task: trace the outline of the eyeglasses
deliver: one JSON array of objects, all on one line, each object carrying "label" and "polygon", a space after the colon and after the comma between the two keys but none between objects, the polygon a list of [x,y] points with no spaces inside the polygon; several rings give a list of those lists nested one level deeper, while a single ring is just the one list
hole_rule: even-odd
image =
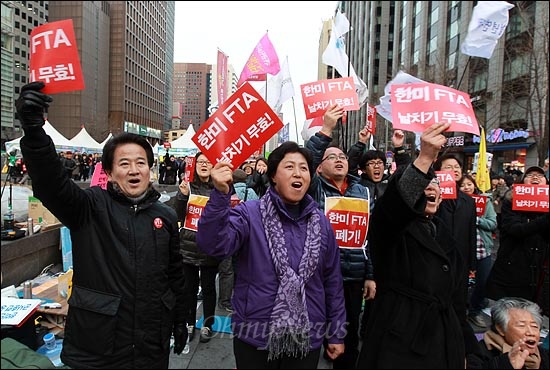
[{"label": "eyeglasses", "polygon": [[344,154],[338,154],[340,155],[334,154],[330,154],[321,160],[323,161],[328,160],[334,162],[338,160],[342,161],[346,161],[348,160],[348,156]]},{"label": "eyeglasses", "polygon": [[533,177],[541,178],[545,177],[545,175],[540,173],[534,172],[532,172],[527,174],[526,173],[525,178],[535,178]]},{"label": "eyeglasses", "polygon": [[436,177],[434,178],[430,181],[430,184],[433,184],[438,186],[440,185],[440,181],[439,178]]},{"label": "eyeglasses", "polygon": [[384,162],[382,161],[370,161],[366,163],[367,166],[374,167],[380,167],[384,166]]},{"label": "eyeglasses", "polygon": [[199,161],[196,162],[197,166],[210,165],[211,165],[211,162],[207,161],[201,161],[203,160]]}]

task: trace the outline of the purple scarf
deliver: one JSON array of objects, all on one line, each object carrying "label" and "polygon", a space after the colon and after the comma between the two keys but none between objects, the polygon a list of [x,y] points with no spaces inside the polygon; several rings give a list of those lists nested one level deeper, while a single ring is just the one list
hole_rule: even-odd
[{"label": "purple scarf", "polygon": [[289,263],[284,232],[279,214],[271,198],[274,193],[268,192],[260,201],[260,210],[268,245],[279,283],[278,289],[270,321],[269,337],[267,347],[269,352],[268,361],[278,358],[282,355],[303,358],[309,353],[310,341],[309,333],[310,329],[305,290],[306,284],[317,268],[320,254],[320,217],[318,212],[313,212],[308,220],[306,238],[302,256],[297,273],[292,268]]}]

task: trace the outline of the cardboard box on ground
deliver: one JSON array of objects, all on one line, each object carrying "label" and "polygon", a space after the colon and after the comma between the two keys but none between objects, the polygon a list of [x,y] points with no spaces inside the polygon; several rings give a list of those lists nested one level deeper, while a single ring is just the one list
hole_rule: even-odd
[{"label": "cardboard box on ground", "polygon": [[59,224],[60,222],[42,203],[39,199],[29,195],[28,202],[28,217],[33,219],[34,225],[48,225]]}]

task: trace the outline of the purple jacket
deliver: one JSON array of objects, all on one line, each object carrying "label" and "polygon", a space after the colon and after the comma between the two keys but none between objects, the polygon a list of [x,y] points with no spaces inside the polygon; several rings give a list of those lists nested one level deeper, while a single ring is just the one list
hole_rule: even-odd
[{"label": "purple jacket", "polygon": [[[238,268],[232,301],[234,312],[232,316],[232,326],[234,335],[244,342],[262,349],[267,343],[271,315],[279,282],[272,261],[260,214],[260,200],[253,200],[242,203],[232,209],[230,205],[230,194],[223,194],[214,188],[199,220],[196,240],[199,249],[207,254],[222,258],[238,253]],[[321,213],[321,246],[320,261],[317,270],[306,285],[307,308],[311,327],[311,349],[320,349],[325,335],[330,343],[343,343],[346,317],[343,293],[343,282],[340,270],[340,255],[331,225],[314,200],[308,195],[303,199],[300,216],[294,219],[289,215],[281,199],[271,186],[265,196],[271,196],[280,216],[284,231],[290,264],[297,272],[305,240],[308,216],[314,212]]]}]

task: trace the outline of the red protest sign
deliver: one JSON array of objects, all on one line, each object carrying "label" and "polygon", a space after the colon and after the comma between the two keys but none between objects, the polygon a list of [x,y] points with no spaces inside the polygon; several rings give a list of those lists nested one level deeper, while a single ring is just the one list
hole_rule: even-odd
[{"label": "red protest sign", "polygon": [[196,157],[188,156],[186,157],[185,158],[185,170],[183,180],[187,182],[192,182],[194,178],[194,173]]},{"label": "red protest sign", "polygon": [[329,107],[336,104],[342,107],[347,111],[359,109],[359,101],[352,76],[343,78],[331,79],[317,81],[304,84],[300,86],[305,111],[307,120],[318,116],[322,116]]},{"label": "red protest sign", "polygon": [[456,183],[453,171],[435,171],[435,173],[440,182],[441,195],[442,199],[457,199],[456,187]]},{"label": "red protest sign", "polygon": [[369,210],[369,201],[365,199],[342,197],[325,197],[325,213],[333,229],[338,244],[340,248],[361,248],[366,240],[368,230]]},{"label": "red protest sign", "polygon": [[513,184],[512,203],[512,209],[518,211],[541,212],[549,212],[549,185],[527,184]]},{"label": "red protest sign", "polygon": [[484,215],[488,198],[487,196],[475,194],[471,194],[472,197],[475,202],[476,206],[476,214],[479,218],[480,217]]},{"label": "red protest sign", "polygon": [[367,103],[366,105],[367,107],[367,113],[366,128],[373,136],[376,132],[376,116],[377,112],[375,107]]},{"label": "red protest sign", "polygon": [[74,31],[72,19],[48,23],[33,29],[31,33],[30,64],[30,71],[29,82],[43,81],[45,86],[42,92],[50,94],[84,89],[84,80],[81,69]]},{"label": "red protest sign", "polygon": [[396,84],[391,86],[391,97],[392,123],[394,129],[400,129],[413,132],[422,132],[434,123],[450,123],[451,125],[448,131],[455,132],[465,132],[480,136],[479,128],[470,99],[468,94],[445,86],[428,83],[413,83],[411,84]]},{"label": "red protest sign", "polygon": [[103,189],[106,190],[107,188],[108,176],[105,172],[100,161],[95,166],[94,170],[90,184],[90,186],[99,186]]},{"label": "red protest sign", "polygon": [[220,108],[205,122],[191,139],[213,164],[221,161],[229,162],[235,167],[240,165],[284,126],[282,121],[253,87],[246,81],[236,92],[232,94]]}]

